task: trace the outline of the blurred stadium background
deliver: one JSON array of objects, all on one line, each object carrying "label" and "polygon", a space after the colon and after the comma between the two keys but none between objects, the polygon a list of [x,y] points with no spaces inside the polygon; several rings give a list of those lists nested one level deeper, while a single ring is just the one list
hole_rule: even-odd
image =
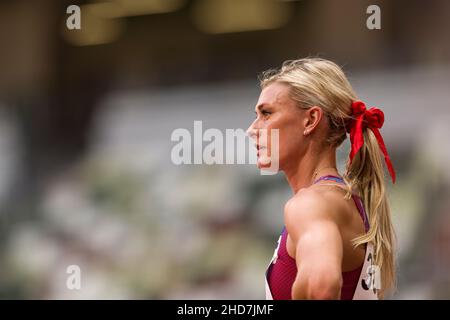
[{"label": "blurred stadium background", "polygon": [[[156,299],[190,298],[263,299],[264,293],[263,277],[281,228],[283,203],[292,195],[282,174],[262,177],[253,165],[175,165],[170,161],[171,133],[176,127],[192,130],[194,120],[202,120],[205,128],[247,128],[254,116],[253,109],[259,93],[257,74],[286,60],[313,55],[331,59],[343,66],[361,99],[384,110],[387,120],[382,132],[398,174],[398,182],[389,189],[398,240],[398,289],[391,299],[423,299],[450,298],[450,141],[450,2],[443,0],[418,1],[313,0],[295,1],[267,0],[116,0],[105,1],[25,0],[1,0],[0,11],[0,298],[73,299],[117,298]],[[69,32],[65,26],[67,5],[81,5],[82,30]],[[81,290],[66,289],[67,265],[78,264],[82,270]],[[366,8],[374,3],[381,8],[381,30],[366,29]],[[346,143],[338,155],[341,168],[349,149]]]}]

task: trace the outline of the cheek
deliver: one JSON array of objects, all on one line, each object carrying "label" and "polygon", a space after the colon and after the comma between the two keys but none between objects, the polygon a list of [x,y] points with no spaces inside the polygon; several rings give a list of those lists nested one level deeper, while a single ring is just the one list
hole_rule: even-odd
[{"label": "cheek", "polygon": [[262,146],[266,147],[270,145],[271,130],[275,128],[275,127],[272,122],[268,121],[261,121],[258,126],[257,133],[257,143],[261,145]]},{"label": "cheek", "polygon": [[300,120],[293,118],[296,115],[287,114],[283,114],[261,123],[260,129],[262,129],[258,138],[260,145],[267,146],[269,150],[272,146],[272,142],[276,143],[275,129],[278,131],[278,145],[280,154],[288,152],[297,148],[302,145],[303,139]]},{"label": "cheek", "polygon": [[288,155],[294,152],[296,153],[300,151],[302,147],[304,140],[300,126],[300,124],[296,121],[288,121],[280,130],[280,135],[279,139],[280,143],[280,155]]}]

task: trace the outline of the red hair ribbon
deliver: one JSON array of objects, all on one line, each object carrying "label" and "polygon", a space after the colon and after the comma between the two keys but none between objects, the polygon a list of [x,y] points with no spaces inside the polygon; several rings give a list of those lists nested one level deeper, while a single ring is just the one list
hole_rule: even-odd
[{"label": "red hair ribbon", "polygon": [[383,153],[387,167],[391,176],[393,183],[395,183],[396,175],[393,166],[382,137],[379,131],[384,122],[384,114],[380,109],[373,107],[368,110],[363,102],[359,101],[355,101],[351,103],[352,113],[352,120],[350,124],[347,128],[347,130],[350,134],[351,145],[350,162],[351,163],[354,157],[363,145],[364,143],[363,129],[370,128],[374,134]]}]

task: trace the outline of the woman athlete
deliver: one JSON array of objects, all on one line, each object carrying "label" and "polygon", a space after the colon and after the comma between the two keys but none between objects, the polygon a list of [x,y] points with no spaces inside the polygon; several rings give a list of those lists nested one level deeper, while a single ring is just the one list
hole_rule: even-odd
[{"label": "woman athlete", "polygon": [[[358,100],[343,71],[333,62],[316,57],[285,62],[280,69],[264,72],[261,78],[261,93],[256,108],[256,118],[249,128],[247,133],[255,140],[258,153],[258,168],[269,167],[272,157],[271,129],[278,129],[278,153],[279,169],[284,172],[294,195],[284,206],[284,226],[275,253],[266,272],[266,295],[268,299],[379,299],[395,286],[394,234],[384,179],[383,162],[384,160],[395,184],[395,173],[379,130],[384,123],[384,113],[377,108],[366,109],[364,103]],[[351,150],[344,174],[340,174],[336,167],[336,150],[347,137],[348,132],[350,136]],[[267,132],[266,137],[260,132]]]}]

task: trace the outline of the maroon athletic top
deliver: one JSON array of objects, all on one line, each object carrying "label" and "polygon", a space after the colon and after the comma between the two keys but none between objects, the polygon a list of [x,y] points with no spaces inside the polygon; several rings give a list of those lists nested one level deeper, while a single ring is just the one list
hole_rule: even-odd
[{"label": "maroon athletic top", "polygon": [[[277,252],[276,258],[269,267],[266,273],[268,284],[274,300],[291,300],[291,290],[297,274],[296,261],[287,253],[286,244],[288,234],[286,228],[283,227]],[[351,271],[345,272],[342,273],[343,281],[341,292],[341,300],[351,300],[355,292],[363,265],[364,260],[361,265],[361,266]],[[366,233],[369,229],[368,222],[363,204],[360,198],[356,195],[352,195],[352,197],[364,222]],[[324,180],[332,180],[340,183],[344,183],[342,178],[336,176],[328,175],[317,179],[314,183]]]}]

